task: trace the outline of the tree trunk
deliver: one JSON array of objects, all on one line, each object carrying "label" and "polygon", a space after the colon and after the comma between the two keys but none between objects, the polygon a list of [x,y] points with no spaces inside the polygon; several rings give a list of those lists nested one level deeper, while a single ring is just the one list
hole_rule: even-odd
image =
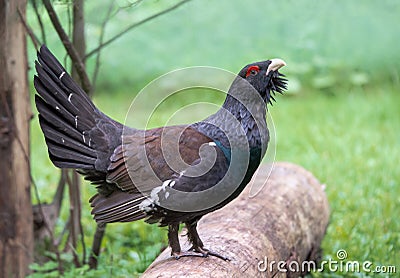
[{"label": "tree trunk", "polygon": [[[300,167],[289,163],[276,163],[269,177],[269,166],[265,164],[261,166],[256,176],[239,198],[235,200],[222,209],[205,216],[199,223],[199,233],[206,247],[231,259],[231,261],[224,261],[215,257],[204,258],[194,257],[183,257],[178,260],[171,257],[169,247],[151,264],[142,277],[287,277],[297,277],[312,269],[315,262],[319,257],[320,245],[328,225],[329,213],[329,208],[323,185],[319,183],[313,175]],[[250,198],[249,190],[254,186],[263,188],[255,197]],[[183,250],[190,248],[186,242],[183,246]]]},{"label": "tree trunk", "polygon": [[27,82],[27,64],[25,31],[18,12],[25,17],[26,0],[0,0],[0,136],[0,270],[0,277],[23,277],[29,272],[28,265],[32,262],[33,246],[33,224],[30,191],[29,158],[29,122],[31,115]]}]

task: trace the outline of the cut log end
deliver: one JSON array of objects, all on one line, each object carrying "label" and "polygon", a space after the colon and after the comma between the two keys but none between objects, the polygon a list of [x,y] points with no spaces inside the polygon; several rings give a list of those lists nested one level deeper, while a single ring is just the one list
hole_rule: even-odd
[{"label": "cut log end", "polygon": [[[183,257],[177,260],[170,256],[169,247],[151,264],[142,277],[296,277],[304,274],[305,269],[301,267],[303,262],[316,262],[319,258],[320,245],[326,230],[329,218],[329,208],[324,188],[311,173],[296,165],[282,162],[274,164],[270,173],[271,165],[265,164],[261,166],[252,181],[238,198],[222,209],[205,216],[199,223],[199,233],[206,247],[231,259],[231,261],[224,261],[215,257],[202,258],[198,257]],[[180,237],[182,250],[189,249],[184,230]],[[251,197],[255,188],[262,188],[255,196]]]}]

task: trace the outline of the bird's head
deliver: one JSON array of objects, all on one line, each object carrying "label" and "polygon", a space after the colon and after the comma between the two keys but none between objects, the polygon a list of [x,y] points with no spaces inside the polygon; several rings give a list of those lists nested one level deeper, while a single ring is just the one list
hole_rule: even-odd
[{"label": "bird's head", "polygon": [[272,100],[276,101],[274,98],[275,92],[282,93],[287,87],[287,80],[283,77],[285,76],[277,71],[281,68],[287,64],[281,59],[272,59],[270,60],[253,63],[246,66],[240,71],[238,75],[249,82],[259,93],[266,103],[270,103],[272,106]]}]

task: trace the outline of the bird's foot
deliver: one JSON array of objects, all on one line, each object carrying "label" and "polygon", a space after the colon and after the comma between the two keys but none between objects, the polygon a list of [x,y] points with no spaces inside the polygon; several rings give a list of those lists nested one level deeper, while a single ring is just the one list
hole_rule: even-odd
[{"label": "bird's foot", "polygon": [[173,251],[171,255],[177,260],[183,257],[204,257],[204,255],[203,254],[199,254],[195,252],[188,250],[189,251],[174,252]]},{"label": "bird's foot", "polygon": [[203,247],[197,246],[192,246],[192,248],[188,250],[196,253],[200,253],[202,257],[204,257],[213,256],[221,259],[225,261],[230,261],[230,259],[229,258],[212,251],[207,249]]},{"label": "bird's foot", "polygon": [[200,257],[204,258],[209,256],[213,256],[221,259],[225,261],[230,261],[230,259],[229,258],[212,251],[209,250],[202,247],[194,247],[193,245],[193,247],[188,250],[189,251],[172,252],[171,255],[177,260],[183,257]]}]

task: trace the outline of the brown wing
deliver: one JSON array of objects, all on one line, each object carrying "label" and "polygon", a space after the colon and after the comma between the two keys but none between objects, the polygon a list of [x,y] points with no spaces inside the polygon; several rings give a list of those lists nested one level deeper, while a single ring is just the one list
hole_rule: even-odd
[{"label": "brown wing", "polygon": [[141,134],[138,133],[124,138],[124,144],[116,148],[111,158],[111,163],[108,169],[107,182],[116,184],[121,190],[133,193],[150,191],[161,183],[184,170],[196,160],[199,158],[199,150],[202,144],[210,142],[211,139],[191,127],[185,126],[171,126],[149,130]]},{"label": "brown wing", "polygon": [[161,185],[163,181],[176,177],[194,162],[199,159],[199,150],[202,145],[213,140],[189,126],[170,126],[168,127],[158,128],[136,133],[123,138],[124,143],[115,149],[111,159],[106,179],[107,183],[116,185],[115,192],[108,196],[98,194],[91,199],[91,205],[94,207],[92,211],[97,221],[106,222],[114,222],[133,221],[145,217],[145,214],[139,209],[139,205],[154,188]]}]

